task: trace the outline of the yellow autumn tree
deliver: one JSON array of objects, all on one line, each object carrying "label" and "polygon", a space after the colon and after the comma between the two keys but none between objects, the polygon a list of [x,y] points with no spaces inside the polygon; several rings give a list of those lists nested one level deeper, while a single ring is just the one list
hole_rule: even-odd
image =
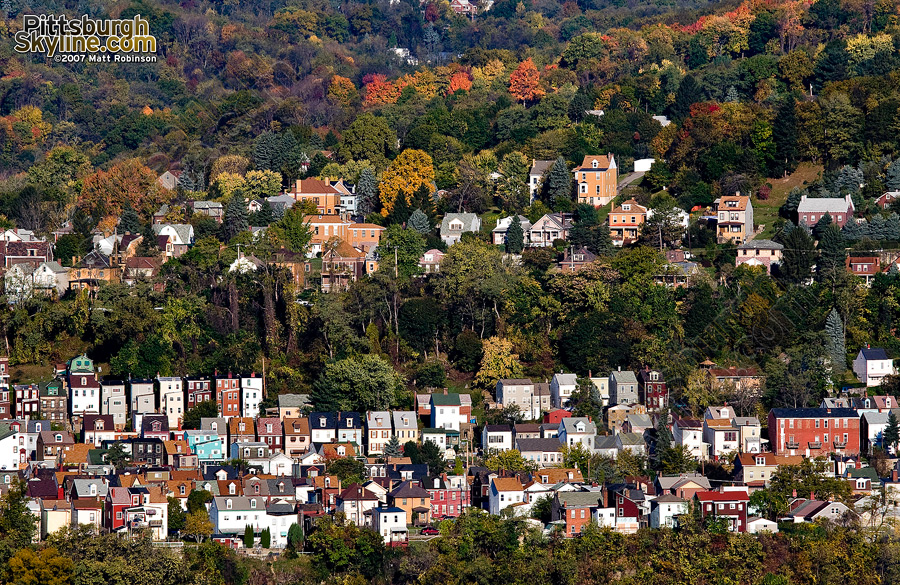
[{"label": "yellow autumn tree", "polygon": [[401,192],[410,203],[413,196],[423,185],[431,186],[435,178],[434,168],[432,158],[423,151],[415,149],[406,149],[395,159],[390,164],[383,174],[379,187],[380,195],[383,207],[382,214],[387,216],[393,208],[394,203]]},{"label": "yellow autumn tree", "polygon": [[358,92],[356,87],[350,79],[339,75],[333,76],[329,86],[328,95],[330,98],[344,106],[350,106],[358,97]]},{"label": "yellow autumn tree", "polygon": [[485,388],[493,388],[499,379],[518,378],[522,376],[522,366],[518,359],[518,355],[513,352],[513,343],[506,339],[495,336],[485,341],[483,345],[483,355],[479,371],[476,375],[475,382],[478,386]]}]

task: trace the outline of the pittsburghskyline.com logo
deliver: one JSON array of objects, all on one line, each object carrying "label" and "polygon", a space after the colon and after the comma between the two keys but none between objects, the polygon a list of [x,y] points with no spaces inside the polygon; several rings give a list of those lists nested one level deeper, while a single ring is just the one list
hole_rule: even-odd
[{"label": "pittsburghskyline.com logo", "polygon": [[56,62],[86,62],[149,63],[157,61],[157,39],[150,32],[149,22],[138,14],[130,19],[94,19],[85,15],[79,18],[69,18],[64,15],[23,15],[23,28],[14,35],[14,51],[21,53],[41,53]]}]

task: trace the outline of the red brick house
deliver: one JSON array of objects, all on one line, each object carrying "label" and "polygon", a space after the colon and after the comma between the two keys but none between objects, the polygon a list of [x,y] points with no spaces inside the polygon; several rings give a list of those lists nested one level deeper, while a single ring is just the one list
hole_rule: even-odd
[{"label": "red brick house", "polygon": [[445,517],[458,517],[464,509],[471,506],[471,491],[464,477],[457,476],[451,479],[444,473],[440,477],[430,478],[423,480],[423,484],[431,496],[431,510],[432,518]]},{"label": "red brick house", "polygon": [[726,520],[729,530],[733,532],[746,532],[748,512],[749,496],[746,491],[730,491],[722,492],[706,491],[695,493],[695,499],[702,518],[712,517]]},{"label": "red brick house", "polygon": [[548,424],[558,425],[564,418],[568,418],[572,416],[572,412],[562,409],[558,409],[544,414],[543,419],[543,423]]},{"label": "red brick house", "polygon": [[645,368],[638,372],[638,386],[640,403],[646,406],[648,412],[653,412],[661,410],[668,406],[668,391],[663,374],[657,370],[652,370],[646,365]]},{"label": "red brick house", "polygon": [[218,410],[220,417],[229,418],[239,416],[240,412],[240,380],[230,373],[226,376],[215,376],[215,392]]},{"label": "red brick house", "polygon": [[581,534],[586,526],[592,522],[595,510],[601,507],[607,507],[602,505],[603,494],[599,492],[571,492],[557,491],[551,506],[551,521],[565,521],[565,536],[572,537]]},{"label": "red brick house", "polygon": [[185,390],[186,396],[186,409],[190,409],[202,402],[215,400],[213,388],[211,380],[207,377],[188,377],[186,380]]},{"label": "red brick house", "polygon": [[770,411],[768,417],[768,428],[771,451],[777,455],[804,455],[808,457],[814,457],[836,453],[843,455],[858,455],[860,451],[860,419],[856,410],[847,408],[777,408]]},{"label": "red brick house", "polygon": [[262,417],[257,420],[257,434],[259,442],[263,442],[267,444],[271,452],[283,451],[283,433],[282,422],[280,418],[274,417],[270,418],[266,417]]}]

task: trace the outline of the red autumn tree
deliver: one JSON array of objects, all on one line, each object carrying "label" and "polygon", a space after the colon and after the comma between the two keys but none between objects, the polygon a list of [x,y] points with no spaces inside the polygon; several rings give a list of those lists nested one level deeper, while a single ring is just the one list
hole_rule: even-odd
[{"label": "red autumn tree", "polygon": [[509,89],[510,93],[516,100],[524,103],[538,99],[544,95],[544,91],[539,87],[540,73],[530,57],[521,63],[511,75]]},{"label": "red autumn tree", "polygon": [[466,72],[460,71],[455,73],[450,77],[448,89],[448,95],[452,94],[459,90],[469,91],[473,85],[469,75]]}]

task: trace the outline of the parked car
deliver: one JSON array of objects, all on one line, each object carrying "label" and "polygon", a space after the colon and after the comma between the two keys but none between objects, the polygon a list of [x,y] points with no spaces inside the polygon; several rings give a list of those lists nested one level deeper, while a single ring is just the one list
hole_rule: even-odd
[{"label": "parked car", "polygon": [[432,526],[426,526],[421,530],[421,534],[430,536],[435,535],[439,535],[440,531],[436,528]]}]

